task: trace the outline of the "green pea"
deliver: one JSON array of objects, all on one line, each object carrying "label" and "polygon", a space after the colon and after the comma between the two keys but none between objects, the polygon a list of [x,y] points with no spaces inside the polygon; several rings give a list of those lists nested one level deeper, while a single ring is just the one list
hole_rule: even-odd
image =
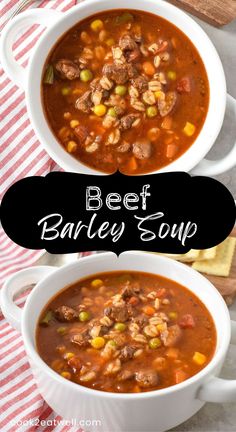
[{"label": "green pea", "polygon": [[124,96],[125,95],[127,91],[127,87],[123,85],[117,85],[115,88],[115,93],[120,96]]},{"label": "green pea", "polygon": [[118,331],[122,332],[126,329],[126,325],[123,323],[116,323],[114,327],[116,331],[117,329]]},{"label": "green pea", "polygon": [[158,112],[156,107],[155,106],[151,106],[146,109],[146,113],[149,118],[155,117],[156,116]]},{"label": "green pea", "polygon": [[92,72],[89,69],[85,69],[80,72],[80,77],[81,81],[86,82],[90,81],[91,80],[92,80],[93,76]]},{"label": "green pea", "polygon": [[117,117],[117,115],[116,111],[114,107],[112,107],[108,109],[107,114],[108,115],[113,117]]},{"label": "green pea", "polygon": [[71,89],[68,87],[63,87],[61,90],[62,95],[65,96],[69,95],[71,93]]},{"label": "green pea", "polygon": [[85,311],[83,311],[79,313],[79,320],[82,322],[88,321],[90,318],[90,313]]},{"label": "green pea", "polygon": [[161,343],[161,340],[158,338],[153,338],[152,339],[151,338],[149,342],[149,346],[151,349],[155,349],[159,347],[160,347]]},{"label": "green pea", "polygon": [[117,344],[115,340],[109,340],[106,345],[114,347],[118,346],[117,345]]}]

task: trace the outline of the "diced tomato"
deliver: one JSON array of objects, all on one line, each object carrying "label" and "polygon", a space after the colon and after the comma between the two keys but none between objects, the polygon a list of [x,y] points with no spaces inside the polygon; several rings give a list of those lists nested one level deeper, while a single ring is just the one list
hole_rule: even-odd
[{"label": "diced tomato", "polygon": [[175,373],[175,380],[176,384],[180,383],[184,381],[188,378],[188,375],[182,370],[176,370]]},{"label": "diced tomato", "polygon": [[157,290],[156,296],[159,298],[165,297],[166,295],[166,289],[165,288],[161,288]]},{"label": "diced tomato", "polygon": [[133,296],[129,299],[128,303],[132,305],[137,305],[139,301],[137,297]]},{"label": "diced tomato", "polygon": [[184,315],[183,315],[179,323],[179,326],[184,329],[189,328],[194,328],[195,326],[195,322],[193,316],[190,314],[186,314]]},{"label": "diced tomato", "polygon": [[177,84],[177,88],[176,88],[179,93],[189,93],[191,90],[191,85],[190,78],[187,76],[179,80]]}]

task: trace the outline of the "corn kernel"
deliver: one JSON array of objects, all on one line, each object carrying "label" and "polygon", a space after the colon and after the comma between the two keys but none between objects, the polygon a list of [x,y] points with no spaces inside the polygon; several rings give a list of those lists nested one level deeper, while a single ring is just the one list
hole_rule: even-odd
[{"label": "corn kernel", "polygon": [[166,330],[166,325],[164,324],[157,324],[156,327],[159,332],[162,332]]},{"label": "corn kernel", "polygon": [[70,127],[74,129],[75,128],[79,125],[79,121],[77,120],[71,120],[70,123]]},{"label": "corn kernel", "polygon": [[99,336],[95,338],[90,341],[91,344],[93,348],[97,349],[101,349],[105,344],[105,339],[103,337],[99,337]]},{"label": "corn kernel", "polygon": [[71,373],[66,371],[63,371],[61,374],[61,376],[69,380],[71,379]]},{"label": "corn kernel", "polygon": [[169,315],[169,318],[173,320],[177,319],[178,315],[176,312],[169,312],[168,317]]},{"label": "corn kernel", "polygon": [[108,38],[110,39],[107,39],[105,43],[106,43],[106,45],[110,47],[114,45],[115,45],[115,40],[112,38]]},{"label": "corn kernel", "polygon": [[176,72],[174,71],[169,71],[167,72],[167,76],[170,80],[174,80],[172,81],[176,80]]},{"label": "corn kernel", "polygon": [[157,100],[161,98],[164,98],[165,95],[164,92],[163,92],[159,90],[154,92],[155,97]]},{"label": "corn kernel", "polygon": [[186,122],[185,126],[183,130],[183,131],[185,134],[186,135],[190,137],[191,136],[195,133],[196,128],[195,127],[192,123],[188,122]]},{"label": "corn kernel", "polygon": [[102,286],[103,285],[103,281],[100,279],[96,279],[91,282],[91,286],[94,288],[98,288]]},{"label": "corn kernel", "polygon": [[64,355],[64,359],[67,360],[69,360],[75,356],[75,354],[71,352],[66,352]]},{"label": "corn kernel", "polygon": [[102,30],[103,28],[103,22],[99,19],[94,20],[90,25],[90,27],[94,32],[98,32]]},{"label": "corn kernel", "polygon": [[105,115],[106,114],[106,110],[107,110],[106,106],[102,104],[98,104],[100,105],[96,105],[93,109],[94,113],[98,116],[100,117]]},{"label": "corn kernel", "polygon": [[203,365],[206,361],[207,359],[205,355],[200,353],[201,352],[195,352],[193,357],[193,361],[197,364],[199,365]]},{"label": "corn kernel", "polygon": [[74,153],[77,149],[77,143],[74,141],[69,141],[67,145],[67,151],[70,153]]}]

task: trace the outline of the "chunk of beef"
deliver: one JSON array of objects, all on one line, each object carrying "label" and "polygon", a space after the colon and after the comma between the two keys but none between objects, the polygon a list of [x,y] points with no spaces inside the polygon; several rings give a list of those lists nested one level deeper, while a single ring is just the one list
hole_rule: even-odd
[{"label": "chunk of beef", "polygon": [[84,347],[89,346],[89,342],[90,336],[88,329],[86,329],[80,333],[76,334],[71,337],[71,342],[74,344],[79,346],[80,347]]},{"label": "chunk of beef", "polygon": [[133,79],[137,77],[138,76],[138,72],[136,68],[132,63],[129,63],[125,66],[127,66],[127,68],[129,79]]},{"label": "chunk of beef", "polygon": [[78,65],[73,62],[73,61],[65,59],[62,59],[58,61],[57,62],[55,66],[55,67],[61,78],[71,80],[75,80],[73,79],[79,78],[80,74],[80,70]]},{"label": "chunk of beef", "polygon": [[78,139],[81,144],[84,142],[89,135],[89,133],[88,129],[84,126],[83,125],[79,125],[74,129],[74,133],[75,135]]},{"label": "chunk of beef", "polygon": [[58,307],[55,311],[55,316],[58,321],[63,322],[72,322],[77,320],[79,315],[78,311],[77,311],[72,308],[68,306],[63,306],[65,305]]},{"label": "chunk of beef", "polygon": [[176,325],[169,326],[167,330],[162,333],[161,334],[161,338],[163,342],[163,344],[167,347],[172,347],[176,345],[179,341],[182,335],[182,331],[179,325],[177,323]]},{"label": "chunk of beef", "polygon": [[140,293],[140,288],[137,286],[132,286],[128,285],[124,287],[121,292],[121,297],[122,295],[123,300],[129,299],[130,297],[135,296]]},{"label": "chunk of beef", "polygon": [[128,81],[129,77],[128,69],[126,64],[105,64],[102,71],[105,76],[107,76],[107,78],[112,80],[116,82],[114,83],[120,84],[124,84]]},{"label": "chunk of beef", "polygon": [[133,379],[135,374],[134,373],[134,372],[127,370],[123,370],[122,373],[121,371],[117,377],[118,381],[125,381]]},{"label": "chunk of beef", "polygon": [[140,387],[145,388],[152,387],[158,385],[159,381],[159,377],[157,372],[155,370],[149,369],[147,370],[145,370],[137,372],[135,376],[136,380]]},{"label": "chunk of beef", "polygon": [[118,322],[124,322],[128,320],[129,316],[127,305],[118,306],[114,306],[113,304],[113,306],[105,308],[104,310],[104,314],[110,318]]},{"label": "chunk of beef", "polygon": [[77,99],[75,103],[75,107],[79,110],[85,113],[89,113],[92,105],[91,94],[93,93],[89,90],[82,95],[82,96]]},{"label": "chunk of beef", "polygon": [[121,130],[125,130],[130,129],[135,121],[139,118],[141,117],[139,116],[141,115],[132,113],[125,116],[124,116],[120,119],[120,123],[119,127]]},{"label": "chunk of beef", "polygon": [[137,49],[130,51],[128,51],[125,55],[127,62],[131,62],[130,63],[138,61],[141,55],[141,53],[139,49],[137,47]]},{"label": "chunk of beef", "polygon": [[122,35],[119,40],[119,45],[123,52],[124,51],[130,51],[134,50],[138,48],[137,44],[134,39],[131,35],[127,33],[127,34]]},{"label": "chunk of beef", "polygon": [[119,41],[119,45],[122,50],[124,53],[125,57],[128,62],[132,62],[137,61],[141,54],[138,46],[135,40],[131,35],[127,34],[126,34],[122,36],[121,37]]},{"label": "chunk of beef", "polygon": [[126,361],[132,359],[135,351],[137,349],[133,346],[130,346],[128,345],[121,349],[119,357],[121,361]]},{"label": "chunk of beef", "polygon": [[116,150],[121,153],[124,153],[129,151],[131,146],[130,143],[126,142],[125,140]]},{"label": "chunk of beef", "polygon": [[166,93],[165,98],[166,99],[159,98],[158,101],[158,106],[159,112],[162,117],[166,116],[171,113],[175,106],[177,101],[177,93],[174,91],[170,91]]},{"label": "chunk of beef", "polygon": [[142,314],[141,314],[139,315],[138,315],[132,319],[133,322],[137,324],[141,327],[144,327],[148,322],[148,317],[146,315]]},{"label": "chunk of beef", "polygon": [[102,71],[105,76],[109,79],[113,81],[117,84],[125,84],[128,80],[137,76],[137,71],[135,67],[131,64],[130,63],[120,64],[110,63],[112,64],[105,64]]},{"label": "chunk of beef", "polygon": [[144,91],[148,90],[148,79],[145,77],[141,75],[137,77],[132,79],[131,82],[134,87],[141,93],[146,92]]},{"label": "chunk of beef", "polygon": [[148,159],[151,155],[152,151],[152,147],[151,142],[145,139],[141,139],[133,143],[133,153],[136,158],[141,160],[144,159]]}]

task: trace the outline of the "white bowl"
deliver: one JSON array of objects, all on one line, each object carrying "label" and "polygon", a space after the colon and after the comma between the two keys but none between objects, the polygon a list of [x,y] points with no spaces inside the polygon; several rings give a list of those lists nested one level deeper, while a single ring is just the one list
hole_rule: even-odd
[{"label": "white bowl", "polygon": [[[134,0],[129,0],[128,6],[126,0],[120,0],[116,3],[109,0],[85,0],[64,14],[48,9],[32,9],[21,14],[8,23],[2,32],[0,46],[0,53],[2,64],[8,74],[17,84],[25,89],[28,112],[33,126],[39,139],[51,157],[65,170],[87,174],[105,174],[81,163],[65,151],[56,139],[48,125],[43,110],[40,91],[43,66],[50,51],[60,37],[73,26],[81,20],[95,13],[120,8],[125,8],[150,12],[159,15],[174,24],[186,34],[198,50],[206,68],[210,87],[210,99],[209,108],[204,125],[192,146],[179,158],[156,172],[177,171],[189,171],[194,168],[193,173],[211,175],[218,174],[231,168],[236,164],[236,144],[228,155],[217,161],[202,160],[214,143],[220,131],[224,117],[226,101],[226,86],[224,73],[220,59],[213,45],[208,37],[198,24],[182,11],[167,2],[152,0],[143,0],[138,2]],[[39,23],[48,27],[34,48],[27,72],[16,63],[12,53],[12,43],[19,30],[32,23]],[[234,104],[236,110],[235,100],[230,98],[229,103]]]},{"label": "white bowl", "polygon": [[[230,320],[228,310],[222,297],[209,281],[190,267],[164,257],[152,254],[140,252],[124,252],[118,259],[114,253],[105,253],[90,256],[69,264],[59,269],[52,267],[34,267],[21,271],[8,279],[1,292],[1,301],[3,313],[12,325],[22,332],[25,347],[39,390],[43,397],[54,410],[65,419],[76,421],[97,420],[98,424],[88,427],[88,431],[131,432],[161,432],[176,426],[186,420],[200,409],[206,401],[219,402],[236,401],[236,381],[224,380],[215,377],[220,372],[230,341]],[[35,331],[40,312],[50,299],[62,289],[80,279],[97,273],[116,270],[141,271],[157,274],[167,277],[185,286],[200,298],[212,315],[217,330],[217,345],[215,355],[209,364],[197,374],[184,382],[164,389],[137,394],[121,394],[104,392],[84,387],[69,381],[63,378],[46,365],[37,352],[35,345]],[[37,283],[28,298],[23,310],[19,309],[13,302],[13,297],[22,287],[32,283]],[[232,323],[234,342],[236,342],[236,323]]]}]

